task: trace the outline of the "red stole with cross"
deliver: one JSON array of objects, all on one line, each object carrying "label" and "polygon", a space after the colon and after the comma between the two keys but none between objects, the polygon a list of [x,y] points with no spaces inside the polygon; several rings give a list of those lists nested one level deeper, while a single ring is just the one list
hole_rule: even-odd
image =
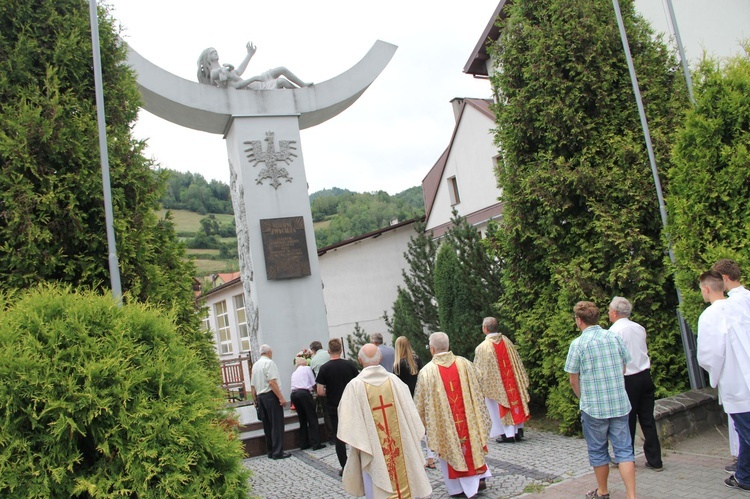
[{"label": "red stole with cross", "polygon": [[502,419],[510,411],[514,424],[520,424],[525,422],[529,419],[524,410],[513,366],[508,355],[505,341],[501,341],[493,344],[503,385],[504,385],[510,409],[499,404],[499,412]]},{"label": "red stole with cross", "polygon": [[450,479],[472,476],[485,473],[488,465],[484,464],[481,468],[476,469],[474,463],[468,426],[460,377],[456,363],[455,362],[448,367],[439,366],[439,372],[444,387],[447,394],[458,437],[461,444],[461,450],[467,465],[467,471],[457,471],[449,464],[447,463]]}]

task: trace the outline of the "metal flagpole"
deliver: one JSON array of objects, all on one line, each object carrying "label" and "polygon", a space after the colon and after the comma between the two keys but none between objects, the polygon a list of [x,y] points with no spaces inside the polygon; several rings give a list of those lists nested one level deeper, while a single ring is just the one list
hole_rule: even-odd
[{"label": "metal flagpole", "polygon": [[105,217],[108,247],[108,257],[111,285],[113,295],[118,304],[122,304],[122,292],[113,221],[113,212],[109,170],[108,153],[104,107],[98,21],[98,17],[96,0],[89,0],[92,47],[94,68],[95,87],[98,129],[104,198]]},{"label": "metal flagpole", "polygon": [[[663,228],[666,232],[667,226],[667,214],[662,192],[661,184],[653,150],[652,143],[631,54],[618,0],[612,0],[615,11],[633,88],[645,139],[650,163],[655,184]],[[686,356],[689,380],[692,389],[705,387],[705,380],[698,364],[696,356],[696,343],[694,335],[690,332],[678,307],[677,314],[683,346]],[[676,259],[671,245],[668,241],[668,251],[671,262],[676,264]],[[682,296],[680,290],[676,286],[678,305],[682,306]]]},{"label": "metal flagpole", "polygon": [[673,5],[671,0],[666,0],[670,16],[672,27],[677,45],[679,51],[689,97],[692,105],[695,106],[695,100],[693,90],[692,81],[687,58],[686,57],[675,15]]}]

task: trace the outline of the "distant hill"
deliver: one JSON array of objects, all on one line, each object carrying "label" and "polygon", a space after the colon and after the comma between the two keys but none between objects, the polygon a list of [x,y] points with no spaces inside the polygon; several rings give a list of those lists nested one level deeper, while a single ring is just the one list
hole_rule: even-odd
[{"label": "distant hill", "polygon": [[415,186],[392,196],[384,191],[357,193],[344,189],[334,188],[316,192],[310,196],[313,222],[330,221],[327,226],[315,229],[317,247],[320,248],[388,226],[395,220],[400,222],[424,215],[424,204],[421,186]]},{"label": "distant hill", "polygon": [[[310,194],[311,211],[315,226],[316,244],[320,248],[388,226],[395,220],[400,222],[424,215],[424,204],[421,186],[416,186],[391,196],[386,191],[377,191],[360,193],[337,187],[321,190]],[[165,169],[154,173],[167,176],[167,189],[162,199],[162,208],[173,210],[177,232],[194,248],[190,251],[202,255],[200,248],[216,253],[217,242],[210,246],[203,245],[195,238],[202,227],[200,219],[213,213],[220,223],[227,223],[227,216],[233,215],[229,185],[215,180],[208,181],[200,175]],[[232,245],[224,233],[225,238],[222,242],[227,247]],[[189,216],[188,212],[194,212],[196,216]],[[221,254],[227,254],[226,247]],[[208,265],[213,268],[220,264]]]}]

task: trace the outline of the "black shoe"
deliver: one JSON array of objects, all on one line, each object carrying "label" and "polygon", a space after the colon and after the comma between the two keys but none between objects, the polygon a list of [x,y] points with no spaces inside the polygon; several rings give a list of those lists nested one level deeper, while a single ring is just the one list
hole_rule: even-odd
[{"label": "black shoe", "polygon": [[748,492],[750,492],[750,485],[744,485],[739,483],[736,479],[734,475],[732,475],[724,481],[724,482],[727,487]]},{"label": "black shoe", "polygon": [[524,429],[522,428],[520,428],[516,434],[515,437],[516,441],[519,441],[523,439],[524,437]]},{"label": "black shoe", "polygon": [[312,447],[313,452],[314,451],[322,449],[326,447],[326,444],[320,444]]},{"label": "black shoe", "polygon": [[478,491],[482,491],[486,489],[488,487],[484,478],[481,478],[478,487]]},{"label": "black shoe", "polygon": [[509,438],[504,435],[500,435],[502,436],[496,439],[497,444],[498,443],[513,443],[517,442],[515,437],[511,437]]},{"label": "black shoe", "polygon": [[272,459],[276,460],[280,459],[284,459],[292,457],[290,453],[283,453],[282,455],[278,456],[273,456]]},{"label": "black shoe", "polygon": [[306,450],[311,448],[311,446],[309,445],[304,445],[306,446],[302,446],[301,445],[300,450]]},{"label": "black shoe", "polygon": [[663,466],[661,466],[657,467],[652,465],[647,461],[645,464],[645,467],[654,471],[659,472],[663,471]]},{"label": "black shoe", "polygon": [[727,465],[724,469],[726,473],[730,474],[734,474],[736,471],[737,465],[736,460],[733,464],[729,465]]}]

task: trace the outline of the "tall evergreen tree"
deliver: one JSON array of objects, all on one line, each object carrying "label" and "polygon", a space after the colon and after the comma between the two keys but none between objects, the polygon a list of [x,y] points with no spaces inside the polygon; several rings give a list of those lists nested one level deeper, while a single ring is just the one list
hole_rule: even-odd
[{"label": "tall evergreen tree", "polygon": [[695,285],[699,275],[719,259],[728,257],[736,260],[744,270],[744,281],[750,273],[750,208],[747,201],[750,196],[750,76],[750,45],[746,45],[744,54],[722,62],[710,59],[703,59],[694,77],[696,104],[688,113],[684,126],[679,132],[673,152],[674,165],[668,172],[670,189],[666,200],[672,217],[670,231],[677,262],[676,280],[684,296],[684,311],[686,319],[694,328],[704,305]]},{"label": "tall evergreen tree", "polygon": [[[676,319],[676,294],[665,260],[665,247],[655,190],[631,84],[611,1],[607,0],[516,0],[509,6],[498,43],[493,48],[498,68],[491,80],[498,94],[496,139],[503,152],[498,174],[504,205],[504,229],[497,256],[504,262],[502,298],[499,303],[503,322],[511,324],[538,399],[546,400],[550,415],[562,417],[565,430],[577,425],[575,403],[563,367],[568,344],[578,334],[571,318],[572,306],[580,299],[592,300],[604,311],[613,295],[624,295],[634,303],[634,318],[648,329],[655,379],[661,395],[685,388],[687,379]],[[621,7],[650,126],[657,163],[662,174],[669,165],[669,145],[687,103],[678,66],[667,47],[655,36],[645,20],[635,13],[632,0],[620,0]]]},{"label": "tall evergreen tree", "polygon": [[447,232],[437,255],[434,272],[435,296],[438,306],[441,328],[450,338],[452,351],[456,354],[472,359],[474,350],[483,339],[481,328],[483,317],[494,315],[493,306],[500,296],[500,281],[499,262],[489,255],[487,246],[483,241],[480,233],[454,210],[451,222],[451,227]]},{"label": "tall evergreen tree", "polygon": [[409,269],[402,271],[405,287],[399,287],[397,298],[393,308],[394,312],[393,318],[389,319],[385,313],[386,322],[394,339],[400,336],[407,336],[414,350],[424,361],[429,360],[429,352],[423,347],[428,343],[429,332],[439,331],[439,323],[437,306],[435,301],[434,280],[434,268],[437,251],[437,243],[433,238],[431,232],[425,233],[425,222],[416,222],[414,226],[415,234],[409,242],[404,257]]},{"label": "tall evergreen tree", "polygon": [[[0,289],[25,288],[44,281],[60,281],[97,289],[107,289],[110,282],[96,111],[88,5],[84,0],[34,1],[6,0],[0,9],[0,64],[6,69],[0,73],[0,243]],[[192,265],[184,260],[185,252],[176,238],[171,220],[159,220],[155,214],[164,188],[164,175],[151,171],[152,162],[143,156],[144,143],[133,139],[130,133],[140,102],[134,74],[125,63],[126,49],[118,42],[115,22],[104,7],[99,8],[101,55],[115,229],[123,288],[126,300],[149,301],[172,307],[184,330],[210,358],[207,338],[198,331],[192,288]]]}]

